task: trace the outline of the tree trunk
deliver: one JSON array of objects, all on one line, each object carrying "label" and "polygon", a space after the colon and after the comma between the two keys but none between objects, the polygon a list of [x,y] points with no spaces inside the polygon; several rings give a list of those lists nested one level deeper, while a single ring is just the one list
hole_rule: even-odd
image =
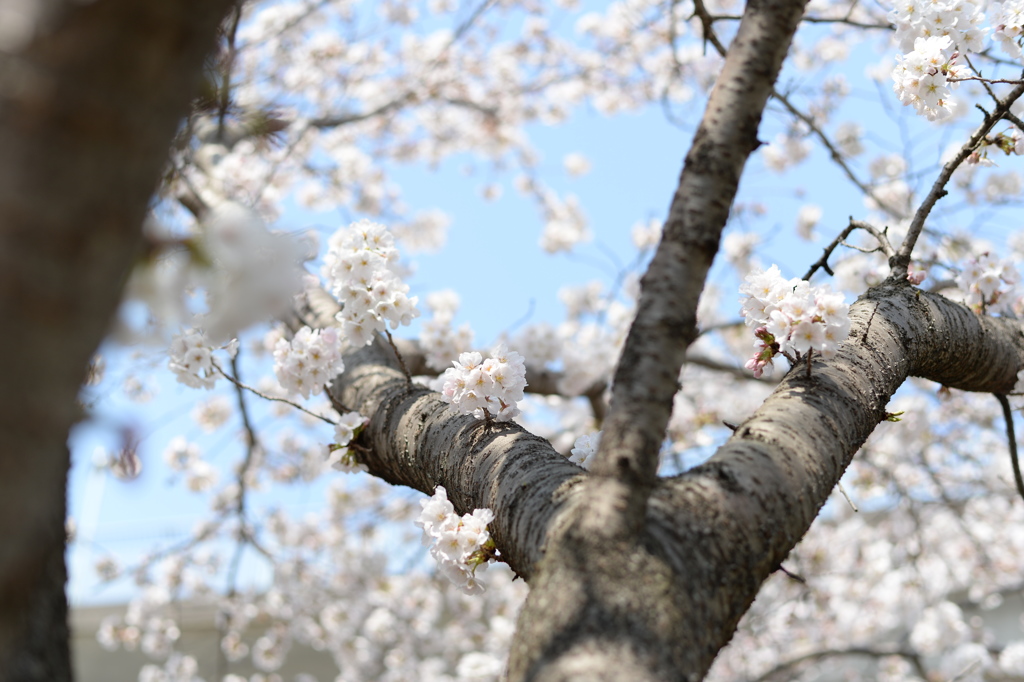
[{"label": "tree trunk", "polygon": [[76,398],[90,358],[107,331],[141,238],[141,225],[165,163],[170,143],[195,91],[202,62],[214,45],[217,28],[230,0],[176,0],[172,1],[96,0],[90,3],[60,2],[21,3],[28,20],[24,31],[16,31],[12,15],[6,14],[0,54],[0,276],[0,357],[5,358],[5,375],[0,385],[0,628],[0,680],[70,680],[66,613],[64,552],[68,431],[80,416]]},{"label": "tree trunk", "polygon": [[909,376],[921,376],[957,389],[1007,394],[1024,366],[1024,334],[1016,321],[982,317],[940,296],[921,292],[904,281],[889,281],[869,291],[851,309],[852,330],[848,341],[832,361],[814,360],[810,379],[802,366],[790,372],[768,399],[705,464],[682,475],[656,481],[634,543],[597,545],[583,536],[576,518],[604,493],[602,477],[583,472],[543,441],[514,424],[485,425],[469,416],[454,414],[436,393],[407,385],[391,350],[379,342],[345,356],[346,371],[335,380],[336,408],[357,410],[371,419],[361,442],[370,449],[365,459],[372,475],[431,494],[437,484],[445,486],[459,514],[487,506],[496,512],[491,530],[504,559],[532,586],[528,600],[537,600],[537,581],[551,575],[540,609],[525,608],[519,619],[514,656],[539,662],[519,679],[700,680],[765,581],[803,536],[860,446],[879,423],[885,423],[888,399]]}]

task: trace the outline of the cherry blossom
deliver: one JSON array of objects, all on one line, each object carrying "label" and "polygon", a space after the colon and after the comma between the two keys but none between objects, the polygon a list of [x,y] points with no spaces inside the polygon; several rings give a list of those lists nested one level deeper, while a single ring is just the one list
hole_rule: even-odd
[{"label": "cherry blossom", "polygon": [[465,352],[460,355],[458,361],[453,361],[453,367],[447,369],[443,376],[442,398],[456,411],[473,415],[478,419],[494,419],[498,421],[508,421],[521,414],[517,405],[523,398],[523,392],[526,386],[524,360],[517,352],[508,350],[505,344],[498,344],[491,352],[486,361],[479,352]]},{"label": "cherry blossom", "polygon": [[486,527],[495,517],[490,509],[477,509],[460,517],[456,515],[443,486],[436,486],[434,497],[421,501],[422,511],[416,522],[422,528],[424,543],[431,544],[431,554],[437,560],[442,573],[467,594],[477,594],[485,588],[476,575],[477,570],[482,572],[494,558],[494,546]]},{"label": "cherry blossom", "polygon": [[398,254],[393,237],[383,225],[365,220],[336,232],[330,241],[330,249],[324,260],[323,273],[330,283],[330,289],[344,306],[337,319],[342,322],[344,335],[355,345],[371,344],[376,332],[385,331],[387,323],[395,330],[399,325],[407,325],[420,314],[416,307],[418,297],[407,298],[408,286],[401,282],[396,269]]},{"label": "cherry blossom", "polygon": [[742,310],[747,326],[758,326],[755,331],[757,351],[745,366],[760,377],[772,363],[775,355],[780,353],[796,360],[815,350],[826,359],[833,357],[849,332],[848,308],[841,293],[833,292],[830,286],[812,287],[805,281],[796,279],[786,280],[781,277],[778,267],[773,265],[768,271],[752,270],[739,290],[744,294]]},{"label": "cherry blossom", "polygon": [[[212,604],[224,616],[219,644],[227,660],[255,665],[267,678],[279,671],[300,644],[330,653],[342,679],[495,679],[501,675],[524,585],[505,566],[491,565],[484,595],[479,575],[494,559],[490,509],[458,517],[442,486],[424,502],[418,521],[435,561],[425,563],[407,548],[417,501],[361,475],[340,483],[334,471],[367,471],[359,437],[369,418],[327,401],[328,382],[342,369],[342,344],[363,346],[388,328],[418,335],[422,372],[447,370],[434,382],[453,410],[482,419],[516,420],[585,469],[599,446],[602,407],[639,295],[639,278],[662,237],[662,204],[617,223],[616,263],[597,281],[575,281],[560,291],[565,319],[534,319],[516,328],[500,283],[484,283],[506,330],[491,356],[474,351],[473,321],[457,322],[457,294],[425,294],[433,286],[476,287],[486,276],[468,262],[443,283],[416,281],[409,255],[440,250],[462,216],[403,195],[396,180],[403,165],[464,164],[470,194],[483,192],[498,207],[524,196],[537,217],[508,235],[572,257],[600,254],[608,217],[592,210],[583,189],[593,152],[536,149],[531,130],[565,121],[588,109],[607,115],[655,110],[686,127],[721,71],[722,60],[695,7],[634,0],[578,11],[574,3],[491,3],[460,33],[459,3],[392,1],[374,4],[283,2],[245,5],[225,79],[231,86],[228,111],[199,110],[185,123],[148,233],[154,252],[132,274],[131,297],[147,306],[154,339],[179,326],[166,366],[182,385],[226,391],[198,407],[188,425],[156,444],[145,469],[177,481],[209,510],[179,553],[89,562],[105,580],[127,575],[142,586],[123,616],[105,620],[96,636],[105,648],[144,651],[143,680],[192,679],[197,673],[175,610],[182,597]],[[848,213],[870,220],[897,247],[934,177],[934,165],[954,159],[993,103],[969,78],[1018,76],[992,56],[1020,57],[1021,7],[1012,2],[984,4],[906,1],[890,9],[858,3],[812,3],[758,138],[767,142],[750,157],[752,190],[742,190],[722,246],[729,263],[713,271],[698,308],[701,335],[689,350],[662,447],[662,475],[675,475],[703,462],[769,394],[775,358],[835,357],[851,326],[843,292],[857,296],[890,274],[880,241],[855,232],[829,254],[815,284],[750,267],[787,252],[785,266],[801,273],[839,232]],[[911,379],[886,409],[903,421],[882,424],[852,462],[842,483],[858,513],[837,492],[806,537],[765,585],[707,679],[808,679],[846,663],[815,654],[857,649],[881,651],[862,675],[881,680],[921,680],[915,656],[931,677],[981,680],[1024,675],[1024,642],[991,633],[985,615],[1019,586],[1022,513],[991,400]],[[930,213],[905,280],[967,303],[979,315],[1019,313],[1016,266],[1024,246],[1001,238],[1016,220],[1000,206],[1018,200],[1024,135],[1008,120],[984,134],[945,187],[951,196]],[[342,307],[336,326],[304,327],[287,316],[303,289],[315,285],[302,269],[316,251],[313,242],[269,230],[290,221],[291,202],[356,221],[330,238],[320,274]],[[874,88],[857,81],[865,39],[884,50],[882,96],[908,105],[884,115],[845,105]],[[272,490],[330,480],[328,496],[297,515],[265,503]],[[226,569],[235,550],[273,576],[256,589],[230,583]],[[734,2],[704,2],[715,38],[728,45],[735,35]],[[817,174],[825,157],[855,199],[820,194],[800,173]],[[103,452],[104,469],[127,477],[143,459]],[[228,443],[223,456],[195,442],[207,428]],[[526,363],[554,394],[525,394]],[[227,363],[240,332],[242,380]],[[739,277],[745,326],[736,322],[733,298]],[[422,297],[433,316],[410,328]],[[758,195],[786,193],[785,207]],[[999,98],[1014,84],[988,83]],[[807,654],[803,668],[781,667]]]}]

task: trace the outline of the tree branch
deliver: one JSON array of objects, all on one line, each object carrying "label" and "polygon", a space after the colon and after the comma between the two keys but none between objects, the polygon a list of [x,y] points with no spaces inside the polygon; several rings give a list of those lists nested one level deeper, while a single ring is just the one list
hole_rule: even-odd
[{"label": "tree branch", "polygon": [[944,165],[928,194],[921,203],[911,222],[906,236],[895,257],[890,259],[893,275],[898,278],[905,277],[912,253],[927,218],[937,201],[947,194],[945,187],[955,171],[983,141],[992,128],[1008,113],[1012,104],[1024,94],[1024,84],[1020,84],[1011,91],[996,107],[991,113],[986,114],[984,121],[961,148],[955,157]]},{"label": "tree branch", "polygon": [[[336,381],[341,398],[368,417],[366,463],[374,475],[430,493],[435,485],[444,485],[460,513],[485,506],[495,510],[494,537],[513,569],[531,584],[531,601],[542,595],[550,602],[541,619],[528,609],[521,618],[512,657],[527,657],[537,641],[548,642],[535,656],[576,650],[577,679],[602,679],[597,668],[608,672],[604,679],[690,680],[702,677],[719,649],[725,644],[761,585],[804,534],[861,444],[879,423],[901,429],[885,421],[887,401],[908,376],[921,376],[951,387],[982,392],[1009,392],[1024,364],[1024,335],[1019,322],[978,316],[963,306],[892,280],[873,289],[851,307],[851,337],[832,361],[815,360],[809,380],[801,368],[787,375],[769,399],[704,466],[656,483],[634,545],[608,542],[596,546],[576,531],[576,518],[600,492],[601,477],[588,476],[538,438],[513,425],[483,428],[473,418],[453,414],[437,395],[422,389],[410,390],[390,350],[379,343],[345,356],[347,370]],[[517,679],[574,679],[572,674],[544,677],[532,666]],[[607,601],[606,589],[618,595],[616,603]],[[553,561],[573,571],[552,570]]]},{"label": "tree branch", "polygon": [[819,268],[823,269],[830,275],[834,274],[828,264],[828,259],[837,247],[844,244],[846,239],[854,230],[861,229],[872,235],[878,241],[879,247],[875,250],[880,250],[889,258],[895,257],[895,252],[885,233],[866,222],[854,220],[851,215],[848,226],[824,249],[823,255],[812,265],[801,279],[809,280]]},{"label": "tree branch", "polygon": [[[891,216],[898,219],[905,217],[903,212],[889,206],[877,196],[873,189],[858,178],[840,151],[810,116],[797,108],[788,97],[772,87],[772,96],[794,117],[803,122],[829,152],[833,160],[855,186],[874,201],[876,205]],[[695,0],[695,15],[701,20],[705,41],[710,41],[721,56],[726,56],[726,49],[714,33],[713,24],[717,20],[739,18],[728,16],[712,16],[703,5],[703,0]],[[805,16],[801,21],[814,23],[818,20]],[[844,23],[851,23],[845,20],[820,20],[821,21],[840,21]],[[893,29],[892,25],[875,27]]]},{"label": "tree branch", "polygon": [[[708,269],[714,257],[747,158],[760,144],[756,131],[792,36],[801,18],[804,4],[801,0],[766,0],[749,4],[688,154],[658,248],[642,282],[637,314],[628,334],[615,375],[610,410],[592,470],[596,475],[623,482],[610,504],[624,504],[623,532],[643,521],[646,500],[656,479],[659,454],[687,347],[697,337],[696,308]],[[696,11],[706,23],[705,12],[699,2]]]},{"label": "tree branch", "polygon": [[773,97],[793,116],[803,122],[829,152],[833,162],[837,164],[850,181],[866,196],[872,199],[879,208],[892,217],[898,219],[905,217],[904,212],[895,207],[890,206],[876,195],[874,189],[859,179],[844,157],[842,153],[831,141],[811,117],[798,109],[792,104],[787,96],[773,89]]},{"label": "tree branch", "polygon": [[806,663],[816,662],[827,659],[839,657],[862,656],[874,658],[885,658],[893,656],[904,658],[910,662],[922,679],[927,679],[927,672],[919,655],[915,652],[898,650],[894,651],[876,649],[864,647],[853,647],[845,649],[838,649],[819,651],[807,654],[779,665],[755,679],[753,682],[771,682],[776,679],[792,679],[792,671]]},{"label": "tree branch", "polygon": [[1024,499],[1024,477],[1022,477],[1020,466],[1013,422],[1012,411],[1007,398],[1005,394],[995,394],[995,396],[1000,403],[1004,418],[1008,441],[1009,451],[1015,484],[1018,492],[1022,499]]}]

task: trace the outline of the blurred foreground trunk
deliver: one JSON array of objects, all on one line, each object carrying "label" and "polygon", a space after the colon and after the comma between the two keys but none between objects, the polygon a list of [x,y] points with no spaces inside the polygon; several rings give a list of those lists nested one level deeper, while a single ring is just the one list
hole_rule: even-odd
[{"label": "blurred foreground trunk", "polygon": [[69,459],[66,442],[69,430],[79,416],[76,398],[90,359],[108,328],[141,238],[140,229],[179,122],[186,113],[206,54],[214,47],[218,26],[230,0],[97,0],[90,2],[0,0],[0,357],[5,359],[0,395],[0,681],[71,680],[68,644],[65,551],[66,483]]}]

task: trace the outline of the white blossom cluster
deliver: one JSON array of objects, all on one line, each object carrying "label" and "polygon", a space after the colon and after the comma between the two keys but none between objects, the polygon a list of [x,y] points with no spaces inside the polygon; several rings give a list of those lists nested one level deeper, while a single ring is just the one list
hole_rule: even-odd
[{"label": "white blossom cluster", "polygon": [[1000,668],[1008,674],[1018,677],[1024,677],[1024,640],[1018,640],[1007,645],[1000,654],[998,663]]},{"label": "white blossom cluster", "polygon": [[965,303],[977,312],[1009,312],[1018,297],[1016,288],[1019,281],[1019,274],[1011,261],[999,259],[987,251],[977,258],[969,260],[956,279],[957,286],[965,294]]},{"label": "white blossom cluster", "polygon": [[335,470],[350,473],[364,472],[368,470],[365,464],[359,462],[354,453],[348,446],[358,435],[367,422],[367,419],[357,412],[350,412],[343,415],[335,427],[335,442],[327,446],[327,465]]},{"label": "white blossom cluster", "polygon": [[168,445],[164,452],[164,460],[172,470],[186,475],[186,486],[193,492],[205,492],[216,485],[218,478],[217,470],[208,462],[202,459],[200,449],[195,443],[191,443],[181,436],[176,436]]},{"label": "white blossom cluster", "polygon": [[168,656],[163,665],[147,664],[139,670],[138,682],[205,682],[202,678],[198,677],[199,667],[197,660],[193,656],[174,653]]},{"label": "white blossom cluster", "polygon": [[541,248],[547,252],[554,254],[562,251],[569,252],[578,244],[591,239],[591,234],[577,196],[569,195],[563,200],[552,193],[546,193],[542,197],[545,204],[546,222],[540,241]]},{"label": "white blossom cluster", "polygon": [[910,643],[920,652],[927,655],[936,655],[965,642],[969,639],[969,629],[964,619],[963,613],[959,606],[949,601],[945,601],[924,610],[910,634]]},{"label": "white blossom cluster", "polygon": [[343,332],[355,346],[371,344],[376,332],[384,331],[388,322],[394,330],[400,325],[407,325],[420,314],[416,307],[417,297],[410,298],[406,295],[409,289],[400,279],[396,266],[399,256],[392,236],[383,225],[366,220],[362,220],[336,232],[329,241],[329,251],[325,257],[323,271],[332,292],[344,306],[336,316],[343,324]]},{"label": "white blossom cluster", "polygon": [[815,228],[822,219],[823,212],[820,206],[809,204],[801,207],[798,213],[796,223],[796,230],[800,237],[808,241],[813,240],[814,236],[813,232]]},{"label": "white blossom cluster", "polygon": [[[945,120],[953,114],[955,104],[951,90],[958,84],[956,80],[970,75],[966,64],[957,64],[956,60],[970,52],[979,53],[985,49],[985,36],[989,29],[982,25],[986,18],[978,5],[971,2],[916,0],[901,0],[889,14],[889,19],[896,27],[895,38],[903,54],[897,57],[897,64],[892,73],[894,91],[904,105],[913,105],[917,112],[931,120]],[[1012,3],[992,5],[994,37],[1011,56],[1020,57],[1019,37],[1021,28],[1020,3],[1015,7]]]},{"label": "white blossom cluster", "polygon": [[409,222],[393,224],[389,230],[401,244],[405,253],[434,253],[438,251],[444,246],[451,221],[450,217],[442,211],[436,210],[418,212]]},{"label": "white blossom cluster", "polygon": [[225,424],[232,415],[232,403],[226,396],[215,396],[209,400],[198,403],[191,413],[192,418],[205,433],[212,433]]},{"label": "white blossom cluster", "polygon": [[521,414],[517,404],[522,400],[526,385],[524,360],[520,354],[509,350],[503,343],[497,345],[485,361],[480,352],[465,352],[460,355],[458,361],[453,361],[453,367],[447,369],[443,376],[442,398],[451,405],[452,410],[465,414],[472,414],[478,419],[492,418],[498,421],[508,421]]},{"label": "white blossom cluster", "polygon": [[1022,33],[1024,33],[1024,0],[1008,0],[1004,2],[995,2],[990,5],[991,19],[994,29],[993,36],[1005,53],[1014,59],[1022,56],[1021,47]]},{"label": "white blossom cluster", "polygon": [[420,502],[423,509],[416,522],[423,529],[423,542],[431,546],[430,552],[437,562],[442,574],[468,594],[477,594],[485,589],[476,576],[476,570],[484,570],[495,555],[494,545],[486,526],[495,518],[491,509],[477,509],[460,517],[456,514],[443,486],[437,486],[432,497]]},{"label": "white blossom cluster", "polygon": [[984,49],[984,37],[987,29],[981,26],[985,18],[979,7],[971,2],[960,2],[945,0],[900,0],[889,14],[888,18],[896,27],[895,39],[905,54],[917,49],[917,41],[922,38],[949,37],[954,48],[962,51],[979,52]]},{"label": "white blossom cluster", "polygon": [[145,589],[134,608],[130,607],[123,620],[115,616],[108,617],[103,620],[97,633],[97,638],[102,647],[111,652],[121,646],[128,650],[140,649],[143,653],[155,658],[163,658],[171,654],[173,645],[181,636],[181,631],[173,619],[159,615],[146,613],[150,605],[168,598],[167,591],[156,586]]},{"label": "white blossom cluster", "polygon": [[847,305],[842,294],[833,292],[828,285],[813,287],[806,281],[797,279],[783,279],[777,266],[773,265],[768,271],[754,270],[748,274],[740,288],[743,314],[747,325],[756,327],[756,354],[744,365],[759,377],[772,366],[774,356],[779,352],[795,360],[814,349],[826,358],[832,357],[849,332],[850,324]]},{"label": "white blossom cluster", "polygon": [[[218,375],[214,365],[213,354],[218,348],[213,345],[202,330],[190,328],[173,337],[169,350],[168,368],[175,374],[177,381],[190,387],[210,389],[215,385]],[[233,341],[223,347],[232,358],[237,351],[237,341]]]},{"label": "white blossom cluster", "polygon": [[799,133],[791,134],[780,133],[762,150],[762,157],[766,166],[776,172],[782,172],[806,159],[812,147]]},{"label": "white blossom cluster", "polygon": [[645,222],[639,222],[633,225],[631,229],[631,236],[634,246],[639,250],[643,251],[655,248],[660,241],[663,229],[663,224],[660,220],[652,219]]},{"label": "white blossom cluster", "polygon": [[589,470],[591,464],[600,444],[602,430],[597,432],[583,435],[576,439],[570,453],[569,459],[583,468]]},{"label": "white blossom cluster", "polygon": [[298,394],[305,398],[320,394],[326,385],[336,376],[344,370],[344,363],[342,359],[341,342],[337,329],[333,327],[313,330],[304,325],[290,340],[282,338],[277,340],[274,350],[274,371],[282,387],[290,393]]},{"label": "white blossom cluster", "polygon": [[[142,650],[151,660],[145,669],[148,681],[182,682],[183,658],[197,654],[180,620],[182,603],[207,603],[223,630],[216,640],[231,669],[255,667],[256,674],[216,676],[219,682],[266,682],[291,677],[282,669],[298,646],[320,650],[335,660],[337,677],[348,680],[451,682],[491,682],[499,678],[514,627],[515,614],[525,595],[525,586],[503,565],[488,567],[484,594],[469,595],[452,588],[442,571],[394,570],[394,539],[401,529],[410,529],[422,506],[373,479],[348,483],[336,478],[320,511],[291,517],[280,508],[263,517],[259,531],[272,555],[275,581],[226,594],[221,586],[230,556],[200,540],[201,536],[230,549],[237,526],[224,524],[219,535],[211,523],[195,529],[197,543],[177,557],[143,557],[143,569],[134,568],[130,576],[144,586],[135,593],[125,615],[107,618],[96,635],[106,649]],[[376,520],[388,517],[395,532],[386,531],[388,541],[380,542],[381,536],[346,531],[354,516],[366,514]]]},{"label": "white blossom cluster", "polygon": [[198,283],[205,288],[208,311],[203,317],[203,326],[213,340],[235,337],[242,329],[280,314],[289,309],[296,295],[301,293],[309,276],[302,263],[315,257],[318,249],[314,234],[296,235],[270,231],[261,217],[253,210],[233,202],[223,202],[216,207],[204,222],[201,248],[212,264]]},{"label": "white blossom cluster", "polygon": [[[238,203],[209,196],[209,215],[183,235],[152,220],[146,226],[155,242],[173,245],[140,263],[133,271],[126,290],[126,297],[146,303],[151,313],[144,328],[132,331],[159,335],[162,328],[184,326],[201,327],[211,341],[218,343],[237,335],[242,329],[286,312],[310,278],[303,265],[317,253],[315,235],[300,235],[271,231],[258,213]],[[206,310],[197,316],[191,294],[201,292]]]},{"label": "white blossom cluster", "polygon": [[590,172],[592,165],[585,155],[577,152],[573,152],[566,155],[563,159],[563,166],[568,174],[576,177],[585,175]]},{"label": "white blossom cluster", "polygon": [[894,91],[902,104],[914,106],[915,110],[932,121],[947,119],[953,114],[955,103],[952,97],[952,89],[960,84],[952,79],[961,78],[966,75],[966,67],[954,63],[957,56],[955,44],[949,36],[941,35],[915,39],[913,50],[906,54],[897,56],[897,64],[892,73]]},{"label": "white blossom cluster", "polygon": [[524,362],[532,367],[541,368],[560,359],[562,348],[562,341],[556,329],[547,323],[542,322],[528,325],[513,337],[512,345],[523,350]]}]

